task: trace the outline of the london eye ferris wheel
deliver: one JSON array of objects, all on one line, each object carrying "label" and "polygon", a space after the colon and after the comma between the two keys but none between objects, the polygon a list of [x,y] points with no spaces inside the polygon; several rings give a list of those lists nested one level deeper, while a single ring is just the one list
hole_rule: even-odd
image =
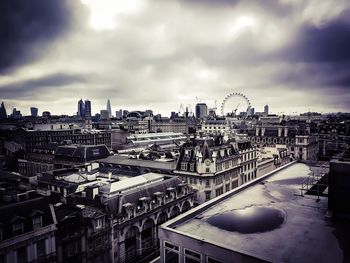
[{"label": "london eye ferris wheel", "polygon": [[251,104],[249,100],[244,94],[240,93],[231,93],[226,96],[223,101],[221,105],[221,112],[222,116],[238,116],[240,115],[249,116],[251,112]]}]

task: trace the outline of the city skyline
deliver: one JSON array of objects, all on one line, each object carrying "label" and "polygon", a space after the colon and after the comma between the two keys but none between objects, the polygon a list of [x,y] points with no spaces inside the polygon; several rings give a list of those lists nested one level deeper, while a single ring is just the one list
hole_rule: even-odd
[{"label": "city skyline", "polygon": [[48,1],[37,0],[32,3],[5,1],[0,5],[7,15],[2,17],[0,31],[5,36],[0,46],[0,86],[1,98],[5,103],[8,113],[15,107],[27,115],[31,106],[39,108],[39,112],[49,111],[53,114],[76,114],[76,102],[82,97],[91,99],[94,114],[105,107],[107,97],[113,102],[112,113],[120,109],[140,110],[151,109],[166,116],[179,109],[181,104],[196,104],[196,97],[213,108],[215,99],[219,105],[226,95],[232,92],[242,92],[250,99],[253,107],[261,111],[266,103],[270,106],[272,112],[299,113],[310,111],[327,112],[350,111],[349,76],[348,69],[350,58],[348,47],[350,43],[350,3],[340,0],[336,5],[331,1],[268,1],[267,5],[254,0],[246,1],[174,1],[168,2],[136,0],[126,2],[86,0],[82,1]]}]

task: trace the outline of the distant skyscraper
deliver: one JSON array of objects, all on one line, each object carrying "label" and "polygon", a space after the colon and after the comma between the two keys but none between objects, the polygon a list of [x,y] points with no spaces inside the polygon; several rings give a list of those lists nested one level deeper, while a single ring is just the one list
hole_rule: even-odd
[{"label": "distant skyscraper", "polygon": [[177,113],[175,112],[171,112],[170,120],[171,119],[175,119],[177,117]]},{"label": "distant skyscraper", "polygon": [[202,119],[206,117],[207,117],[208,113],[208,108],[206,104],[204,103],[198,103],[195,108],[196,118],[198,119]]},{"label": "distant skyscraper", "polygon": [[15,108],[13,108],[13,111],[11,115],[11,118],[17,119],[22,118],[22,114],[21,114],[20,110],[18,110]]},{"label": "distant skyscraper", "polygon": [[78,110],[77,115],[81,117],[85,117],[85,105],[82,99],[78,101]]},{"label": "distant skyscraper", "polygon": [[4,103],[5,102],[2,102],[0,108],[0,120],[7,119],[8,116],[7,115],[6,109]]},{"label": "distant skyscraper", "polygon": [[87,100],[85,100],[85,112],[84,116],[86,117],[90,117],[92,116],[91,113],[91,101]]},{"label": "distant skyscraper", "polygon": [[112,112],[110,100],[108,98],[107,103],[107,110],[109,118],[113,117],[112,116]]},{"label": "distant skyscraper", "polygon": [[266,105],[264,107],[264,112],[267,116],[269,113],[269,107],[270,106]]},{"label": "distant skyscraper", "polygon": [[103,120],[109,120],[109,114],[107,110],[100,110],[100,119]]},{"label": "distant skyscraper", "polygon": [[121,108],[119,111],[116,111],[116,118],[121,119],[123,118],[123,112]]},{"label": "distant skyscraper", "polygon": [[37,117],[38,115],[38,108],[36,107],[31,107],[30,110],[32,118],[33,117]]}]

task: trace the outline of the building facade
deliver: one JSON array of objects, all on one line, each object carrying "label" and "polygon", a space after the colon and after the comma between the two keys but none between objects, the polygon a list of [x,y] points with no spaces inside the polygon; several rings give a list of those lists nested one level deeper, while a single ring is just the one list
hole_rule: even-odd
[{"label": "building facade", "polygon": [[186,143],[182,146],[176,169],[174,173],[182,178],[186,182],[197,190],[197,202],[202,203],[231,190],[239,185],[239,178],[242,172],[242,168],[240,164],[241,160],[238,151],[230,144],[224,144],[211,138],[212,139],[201,139]]},{"label": "building facade", "polygon": [[63,143],[64,141],[68,141],[73,144],[92,145],[105,144],[111,150],[111,132],[107,131],[93,130],[75,129],[53,130],[29,130],[20,128],[13,132],[14,139],[17,143],[21,144],[26,152],[31,152],[38,146],[47,145],[51,143]]},{"label": "building facade", "polygon": [[56,254],[55,233],[57,224],[52,206],[46,197],[41,197],[36,194],[34,190],[16,193],[16,198],[11,200],[11,196],[6,196],[7,204],[1,204],[0,209],[0,261],[9,263],[40,262],[56,262]]}]

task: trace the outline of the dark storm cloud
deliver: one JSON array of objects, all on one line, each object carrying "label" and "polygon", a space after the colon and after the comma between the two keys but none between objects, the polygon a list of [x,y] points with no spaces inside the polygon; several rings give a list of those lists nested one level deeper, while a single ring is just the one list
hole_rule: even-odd
[{"label": "dark storm cloud", "polygon": [[[350,19],[347,20],[343,15],[337,19],[321,26],[317,26],[308,24],[302,28],[296,38],[297,41],[290,47],[290,53],[287,55],[293,60],[311,62],[321,62],[338,63],[350,60]],[[346,14],[350,17],[350,11]]]},{"label": "dark storm cloud", "polygon": [[[308,87],[308,89],[316,90],[325,93],[331,92],[340,94],[350,91],[350,21],[350,11],[344,11],[341,15],[321,25],[316,25],[309,23],[305,23],[299,30],[291,44],[287,45],[279,54],[282,58],[286,59],[292,65],[287,72],[279,72],[279,76],[276,77],[279,82],[294,84],[300,88]],[[343,97],[339,96],[340,100]]]},{"label": "dark storm cloud", "polygon": [[71,19],[67,0],[0,0],[0,73],[3,73],[19,65],[30,62],[40,55],[37,49],[33,49],[34,45],[42,45],[63,33],[69,26]]},{"label": "dark storm cloud", "polygon": [[[1,35],[5,28],[11,28],[5,42],[0,42],[0,94],[18,108],[28,108],[33,104],[57,113],[76,113],[76,101],[82,97],[92,100],[94,113],[105,107],[107,98],[111,99],[112,107],[143,110],[148,107],[167,115],[181,104],[194,104],[196,95],[209,105],[233,92],[242,92],[247,95],[257,110],[268,102],[275,111],[306,111],[309,105],[314,104],[316,109],[330,108],[336,110],[348,109],[344,92],[349,85],[349,50],[343,49],[349,42],[349,26],[345,13],[340,14],[350,6],[345,0],[341,0],[335,5],[333,0],[211,0],[184,0],[164,1],[130,0],[126,1],[78,0],[43,0],[25,1],[20,5],[18,0],[14,1],[19,6],[42,2],[42,7],[15,8],[9,5],[6,19],[1,17],[7,24],[0,23]],[[41,10],[47,10],[48,17],[40,17]],[[31,8],[35,9],[36,18],[30,17],[32,13]],[[32,25],[27,28],[23,26],[25,22]],[[8,72],[12,66],[17,70]],[[141,6],[134,10],[130,6]],[[34,80],[34,76],[45,76]],[[1,74],[6,69],[8,74]]]},{"label": "dark storm cloud", "polygon": [[8,85],[4,85],[0,86],[1,94],[6,97],[10,99],[15,98],[21,98],[22,96],[26,96],[30,94],[34,96],[40,91],[44,90],[49,93],[50,89],[48,88],[56,87],[57,92],[57,88],[72,84],[79,83],[84,83],[86,80],[86,76],[82,75],[74,75],[59,73],[56,74],[54,74],[41,78],[29,79],[22,81],[12,83]]}]

